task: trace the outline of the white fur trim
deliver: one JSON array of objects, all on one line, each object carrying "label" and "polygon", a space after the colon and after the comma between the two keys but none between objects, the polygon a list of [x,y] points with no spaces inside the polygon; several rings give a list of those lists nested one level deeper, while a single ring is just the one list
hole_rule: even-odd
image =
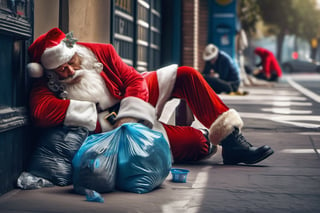
[{"label": "white fur trim", "polygon": [[30,77],[35,78],[39,78],[43,76],[43,68],[41,64],[34,62],[32,63],[28,63],[27,66],[27,70]]},{"label": "white fur trim", "polygon": [[164,127],[163,127],[162,123],[161,123],[158,121],[156,119],[153,127],[152,130],[154,130],[162,133],[164,137],[165,138],[167,143],[170,148],[171,156],[172,163],[174,163],[174,160],[173,155],[171,150],[171,146],[169,142],[169,139]]},{"label": "white fur trim", "polygon": [[66,115],[64,122],[65,126],[78,126],[85,127],[90,131],[91,131],[95,130],[97,121],[97,112],[95,103],[86,101],[70,100],[70,102]]},{"label": "white fur trim", "polygon": [[113,127],[105,118],[105,116],[109,115],[109,111],[105,110],[107,111],[100,112],[98,115],[98,120],[100,124],[102,131],[102,132],[106,132],[112,130],[113,128]]},{"label": "white fur trim", "polygon": [[139,120],[142,120],[144,124],[151,128],[153,127],[155,119],[155,108],[150,104],[146,102],[139,98],[130,96],[132,97],[127,97],[121,100],[120,104],[120,108],[117,117],[117,119],[128,117],[135,118]]},{"label": "white fur trim", "polygon": [[216,145],[217,145],[224,139],[233,132],[234,128],[234,127],[238,127],[240,131],[243,125],[243,122],[239,115],[237,111],[233,109],[229,109],[229,110],[220,115],[213,123],[210,128],[209,131],[209,138],[211,142],[212,143]]},{"label": "white fur trim", "polygon": [[65,63],[67,63],[72,57],[75,53],[75,49],[74,48],[70,48],[66,46],[65,42],[62,41],[62,42],[57,45],[53,47],[47,48],[44,52],[41,57],[41,62],[43,66],[47,69],[54,69]]},{"label": "white fur trim", "polygon": [[156,113],[158,119],[160,117],[163,110],[164,106],[170,97],[176,80],[178,66],[177,64],[173,64],[168,66],[161,68],[157,70],[157,76],[159,88],[159,97],[156,106]]}]

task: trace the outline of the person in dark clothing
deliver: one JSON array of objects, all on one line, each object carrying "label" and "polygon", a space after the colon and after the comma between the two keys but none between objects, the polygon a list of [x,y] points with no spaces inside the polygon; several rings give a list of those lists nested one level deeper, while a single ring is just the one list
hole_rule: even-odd
[{"label": "person in dark clothing", "polygon": [[213,44],[208,44],[203,53],[203,60],[206,61],[205,66],[202,73],[205,79],[214,90],[217,94],[223,93],[240,95],[239,89],[240,83],[240,72],[238,67],[229,55],[223,51],[218,49],[218,47]]}]

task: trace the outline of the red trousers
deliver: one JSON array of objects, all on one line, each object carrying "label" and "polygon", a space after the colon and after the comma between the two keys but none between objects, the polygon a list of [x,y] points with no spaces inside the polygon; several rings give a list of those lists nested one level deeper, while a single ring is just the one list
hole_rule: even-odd
[{"label": "red trousers", "polygon": [[[229,110],[229,109],[221,100],[208,84],[199,72],[193,68],[184,66],[177,69],[176,81],[170,98],[175,98],[184,99],[187,103],[195,117],[206,127],[210,129],[210,126],[217,118],[221,114]],[[163,124],[169,139],[172,153],[175,161],[192,161],[199,160],[207,156],[209,151],[207,141],[200,130],[194,128],[189,126],[175,126]],[[147,77],[147,81],[150,95],[149,101],[154,107],[159,97],[159,85],[154,83],[157,77],[156,71]]]}]

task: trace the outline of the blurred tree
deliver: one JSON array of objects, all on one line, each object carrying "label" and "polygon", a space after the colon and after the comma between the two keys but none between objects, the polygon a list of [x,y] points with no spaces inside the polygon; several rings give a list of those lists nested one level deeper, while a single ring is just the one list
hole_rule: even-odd
[{"label": "blurred tree", "polygon": [[318,37],[318,33],[320,28],[320,11],[316,9],[316,0],[283,0],[279,1],[261,0],[257,0],[256,2],[259,6],[262,19],[266,24],[272,25],[277,33],[278,42],[277,43],[277,55],[278,59],[282,59],[281,58],[282,45],[285,34],[293,34],[305,39],[311,43],[312,38]]},{"label": "blurred tree", "polygon": [[257,0],[240,0],[238,6],[238,16],[241,23],[242,28],[248,33],[252,33],[256,31],[256,23],[261,19],[260,14],[260,10],[259,6],[256,1]]}]

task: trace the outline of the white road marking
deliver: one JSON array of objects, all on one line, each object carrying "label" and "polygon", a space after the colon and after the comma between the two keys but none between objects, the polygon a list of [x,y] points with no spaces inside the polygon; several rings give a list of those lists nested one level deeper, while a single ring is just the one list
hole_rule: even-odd
[{"label": "white road marking", "polygon": [[[249,89],[249,96],[238,96],[220,95],[221,99],[229,104],[232,104],[234,100],[234,104],[252,104],[256,105],[273,106],[269,108],[267,107],[262,107],[261,110],[263,112],[270,112],[270,114],[266,113],[261,113],[239,112],[242,118],[247,118],[264,119],[295,126],[299,127],[310,128],[320,128],[320,116],[312,115],[313,112],[311,108],[309,109],[295,110],[290,107],[297,106],[312,106],[312,103],[307,101],[308,100],[305,96],[309,97],[316,102],[320,103],[320,96],[293,81],[291,77],[287,76],[284,80],[285,80],[295,89],[300,92],[288,90],[284,90],[282,89],[277,91],[265,89],[260,89],[258,88],[251,91]],[[320,76],[311,75],[303,78],[299,78],[302,76],[292,77],[301,80],[301,79],[310,80],[320,80]],[[300,96],[302,92],[304,96]]]},{"label": "white road marking", "polygon": [[297,90],[299,91],[308,97],[319,103],[320,103],[320,96],[304,87],[294,81],[289,77],[287,77],[287,80],[289,84]]},{"label": "white road marking", "polygon": [[199,204],[201,204],[203,199],[204,199],[206,187],[207,187],[209,176],[209,169],[211,169],[211,166],[207,166],[203,168],[202,168],[200,172],[199,171],[194,182],[192,185],[192,190],[187,190],[185,191],[183,196],[179,201],[175,201],[162,205],[162,212],[165,213],[171,213],[181,212],[194,213],[198,212],[201,207]]},{"label": "white road marking", "polygon": [[312,103],[308,102],[299,102],[281,101],[283,102],[279,101],[275,101],[271,103],[274,106],[312,106]]},{"label": "white road marking", "polygon": [[293,110],[289,108],[278,108],[275,107],[271,108],[262,108],[261,110],[265,112],[271,112],[277,114],[312,114],[312,111],[310,110]]},{"label": "white road marking", "polygon": [[[295,91],[281,90],[274,91],[274,90],[270,89],[266,89],[256,88],[252,89],[254,90],[249,90],[249,95],[274,95],[291,96],[296,96],[300,95],[300,93]],[[244,90],[246,90],[245,88]]]},{"label": "white road marking", "polygon": [[250,95],[250,94],[247,96],[237,96],[223,95],[219,95],[222,100],[242,100],[242,101],[244,100],[249,101],[247,100],[260,101],[269,101],[267,100],[276,101],[306,101],[307,99],[307,98],[299,96],[295,96],[291,97],[287,96],[280,96],[270,95],[272,96],[266,95]]},{"label": "white road marking", "polygon": [[[312,103],[308,102],[304,102],[290,101],[269,101],[267,102],[259,102],[258,104],[260,105],[264,105],[281,106],[312,106]],[[234,102],[229,100],[228,100],[227,104],[232,104],[232,103],[241,105],[242,104],[253,104],[257,105],[257,104],[257,102],[253,100],[235,100]]]},{"label": "white road marking", "polygon": [[306,135],[310,136],[315,135],[320,135],[320,132],[299,132],[301,133],[297,133],[301,135]]},{"label": "white road marking", "polygon": [[320,79],[320,75],[317,73],[308,73],[300,74],[302,73],[298,73],[294,74],[290,74],[288,77],[288,75],[284,75],[284,79],[288,78],[289,76],[291,79],[306,80],[311,80],[315,81],[313,80],[319,81]]},{"label": "white road marking", "polygon": [[[293,116],[289,115],[279,115],[263,113],[253,113],[239,112],[241,117],[243,118],[247,118],[262,119],[274,121],[279,123],[283,123],[299,127],[310,128],[320,128],[320,116],[316,116],[312,115],[308,116],[300,115],[302,116],[297,115]],[[306,121],[312,121],[319,124],[306,123],[308,122]],[[303,122],[296,122],[298,121],[305,121]]]},{"label": "white road marking", "polygon": [[318,148],[316,153],[316,151],[315,149],[314,149],[284,149],[279,152],[283,153],[298,154],[304,154],[317,153],[318,152],[318,154],[320,150]]}]

